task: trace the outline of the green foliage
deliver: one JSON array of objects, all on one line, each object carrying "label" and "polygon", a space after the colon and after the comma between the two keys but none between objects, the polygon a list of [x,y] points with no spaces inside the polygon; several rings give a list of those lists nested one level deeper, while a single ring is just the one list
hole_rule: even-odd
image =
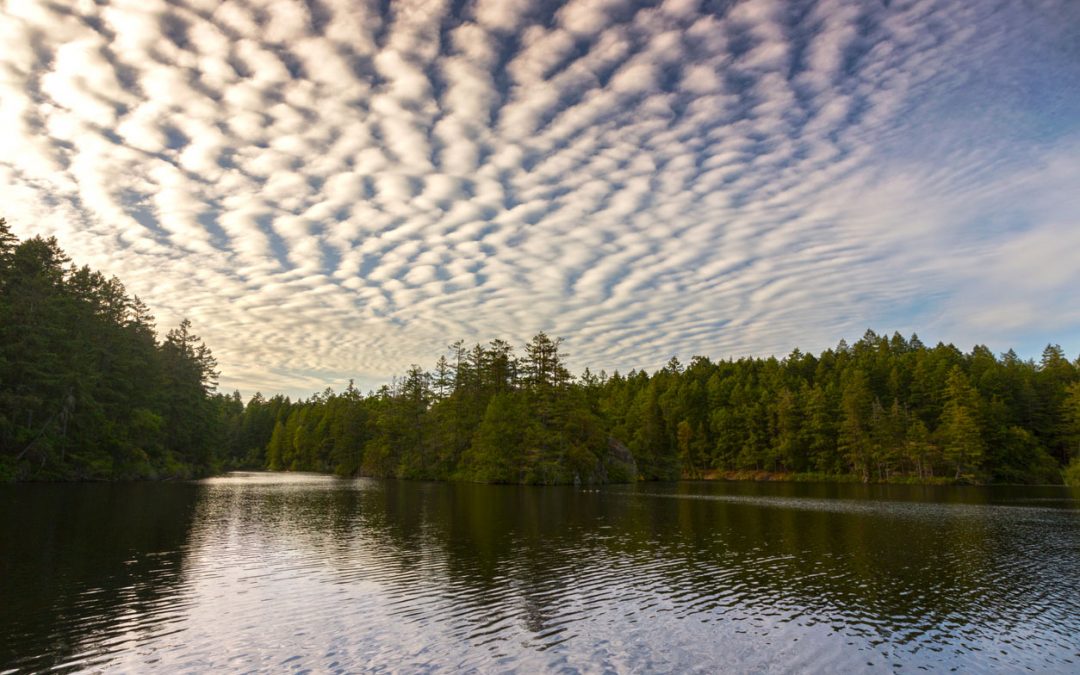
[{"label": "green foliage", "polygon": [[951,369],[946,385],[946,401],[942,415],[939,433],[942,442],[944,459],[956,466],[956,479],[961,477],[966,469],[977,470],[983,461],[984,446],[977,418],[979,400],[967,377],[958,365]]},{"label": "green foliage", "polygon": [[1011,351],[996,357],[982,345],[965,354],[954,346],[867,332],[860,340],[812,355],[794,349],[786,358],[671,361],[657,372],[570,375],[560,339],[538,334],[518,353],[502,339],[468,347],[460,340],[438,359],[432,373],[413,365],[404,377],[365,396],[350,384],[343,393],[328,390],[301,401],[255,394],[245,405],[239,394],[216,394],[216,362],[186,320],[158,340],[149,311],[116,280],[72,265],[54,239],[17,240],[0,219],[0,481],[34,479],[182,478],[228,468],[260,468],[415,478],[546,484],[678,479],[721,475],[822,476],[847,480],[898,482],[983,481],[1040,483],[1075,475],[1080,449],[1080,367],[1054,345],[1046,347],[1039,362],[1021,360]]},{"label": "green foliage", "polygon": [[1066,468],[1062,472],[1062,474],[1065,484],[1072,487],[1080,487],[1080,458],[1074,458]]},{"label": "green foliage", "polygon": [[207,474],[217,467],[215,452],[221,440],[223,398],[214,393],[214,360],[186,320],[158,343],[152,318],[140,299],[129,296],[118,279],[109,279],[87,267],[74,267],[54,239],[34,238],[19,242],[0,219],[0,480],[41,480],[163,478]]},{"label": "green foliage", "polygon": [[239,458],[256,446],[267,467],[398,477],[522,483],[586,483],[724,476],[795,476],[841,480],[937,483],[960,480],[1023,483],[1060,482],[1060,443],[1071,453],[1080,453],[1080,370],[1050,348],[1040,364],[1022,361],[1010,352],[998,358],[981,346],[966,355],[951,345],[925,346],[918,338],[882,337],[868,331],[860,341],[813,356],[796,350],[785,359],[744,359],[715,363],[698,356],[685,366],[674,358],[657,373],[595,374],[588,370],[575,380],[566,370],[560,341],[541,334],[526,345],[520,358],[503,340],[470,347],[454,342],[429,374],[414,365],[403,379],[363,397],[350,386],[344,394],[325,392],[305,401],[253,398],[235,423],[250,432],[228,453]]},{"label": "green foliage", "polygon": [[1060,482],[1060,466],[1039,444],[1035,435],[1020,427],[1012,426],[995,442],[997,462],[992,465],[992,479],[996,482],[1014,484],[1047,484]]},{"label": "green foliage", "polygon": [[[438,358],[433,375],[414,365],[404,377],[364,397],[350,385],[343,394],[328,391],[296,403],[278,398],[267,400],[258,394],[228,422],[226,454],[232,466],[286,470],[331,471],[339,475],[362,475],[532,484],[625,482],[638,478],[638,465],[632,452],[612,437],[600,406],[606,380],[588,373],[578,384],[563,365],[560,341],[541,334],[528,344],[519,360],[508,343],[498,340],[468,349],[460,342],[450,345],[450,354]],[[666,461],[678,467],[674,454]],[[704,455],[701,442],[693,448]]]},{"label": "green foliage", "polygon": [[463,475],[475,481],[497,483],[515,483],[524,482],[537,460],[537,447],[541,434],[528,410],[524,397],[517,395],[497,394],[491,398],[483,419],[474,435],[472,444],[464,459]]},{"label": "green foliage", "polygon": [[844,384],[841,408],[841,418],[838,439],[838,445],[841,453],[850,465],[851,472],[861,477],[864,482],[870,480],[873,457],[873,449],[870,434],[870,417],[874,402],[863,370],[856,369],[851,371]]},{"label": "green foliage", "polygon": [[1080,380],[1067,385],[1061,408],[1063,438],[1067,455],[1074,459],[1080,458]]}]

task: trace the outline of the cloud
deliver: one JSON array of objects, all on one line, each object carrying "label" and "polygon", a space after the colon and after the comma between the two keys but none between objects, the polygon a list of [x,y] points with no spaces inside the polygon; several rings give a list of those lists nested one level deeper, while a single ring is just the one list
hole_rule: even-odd
[{"label": "cloud", "polygon": [[1080,168],[1080,71],[1068,26],[1077,9],[1065,0],[1030,7],[993,0],[912,0],[887,6],[846,0],[636,3],[615,0],[430,2],[140,0],[60,4],[29,0],[0,7],[0,177],[6,217],[20,234],[57,235],[77,260],[117,275],[155,311],[163,328],[188,315],[219,358],[224,388],[305,393],[353,377],[372,387],[414,362],[428,363],[453,339],[524,341],[537,330],[568,336],[573,365],[609,369],[656,368],[673,354],[721,356],[822,349],[869,326],[1004,348],[1056,340],[1080,352],[1080,320],[1070,293],[1076,287],[1080,204],[1072,185]]}]

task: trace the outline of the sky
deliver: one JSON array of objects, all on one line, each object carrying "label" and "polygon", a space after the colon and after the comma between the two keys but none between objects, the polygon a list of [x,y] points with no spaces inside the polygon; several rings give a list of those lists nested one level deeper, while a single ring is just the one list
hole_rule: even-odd
[{"label": "sky", "polygon": [[436,0],[0,0],[0,212],[19,236],[55,236],[74,260],[118,277],[153,310],[161,333],[187,317],[218,359],[223,390],[304,395],[354,379],[366,390],[417,363],[429,367],[453,340],[523,343],[540,330],[562,338],[573,370],[655,369],[671,358],[785,355],[795,347],[814,353],[872,329],[903,334],[1037,357],[1050,341],[1080,356],[1080,3],[1073,0],[696,0],[632,1]]}]

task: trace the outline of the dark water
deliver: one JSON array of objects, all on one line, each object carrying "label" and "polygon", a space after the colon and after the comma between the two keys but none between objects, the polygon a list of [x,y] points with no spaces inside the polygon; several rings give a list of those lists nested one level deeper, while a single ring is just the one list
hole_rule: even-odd
[{"label": "dark water", "polygon": [[220,672],[241,670],[396,671],[839,671],[1080,672],[1080,493],[1063,488],[927,488],[824,485],[699,483],[614,487],[591,493],[568,488],[529,488],[334,479],[303,475],[236,474],[195,484],[25,485],[0,487],[0,671],[83,670]]}]

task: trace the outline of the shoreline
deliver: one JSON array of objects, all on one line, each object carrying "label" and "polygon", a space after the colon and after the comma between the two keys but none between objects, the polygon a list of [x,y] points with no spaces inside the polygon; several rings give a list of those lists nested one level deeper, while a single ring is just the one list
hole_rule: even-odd
[{"label": "shoreline", "polygon": [[[893,476],[885,480],[864,481],[856,474],[832,474],[809,472],[781,472],[761,470],[707,470],[696,474],[685,472],[674,482],[745,482],[768,483],[817,483],[840,484],[948,486],[952,487],[1041,486],[1070,487],[1065,483],[1007,483],[979,482],[969,475],[958,479],[951,477],[934,477],[927,479],[904,475]],[[342,476],[330,471],[298,471],[236,467],[189,476],[127,477],[114,479],[102,478],[65,478],[0,481],[0,485],[37,484],[93,484],[116,483],[171,483],[195,481],[224,476],[234,472],[275,474],[284,473],[323,475],[345,479],[366,478],[378,478],[396,480],[499,485],[566,486],[574,483],[557,483],[546,485],[519,483],[486,483],[464,480],[431,478],[425,479],[357,475],[351,476]],[[595,486],[636,484],[654,482],[670,482],[639,479],[623,483],[609,483],[589,484]]]},{"label": "shoreline", "polygon": [[833,474],[810,472],[779,472],[760,470],[708,470],[696,475],[684,473],[680,480],[718,482],[779,482],[802,483],[873,484],[879,485],[892,484],[906,485],[967,486],[1007,485],[1009,483],[986,483],[977,481],[970,477],[962,477],[958,479],[950,477],[939,477],[921,478],[905,475],[893,476],[884,480],[863,481],[860,477],[854,474]]}]

